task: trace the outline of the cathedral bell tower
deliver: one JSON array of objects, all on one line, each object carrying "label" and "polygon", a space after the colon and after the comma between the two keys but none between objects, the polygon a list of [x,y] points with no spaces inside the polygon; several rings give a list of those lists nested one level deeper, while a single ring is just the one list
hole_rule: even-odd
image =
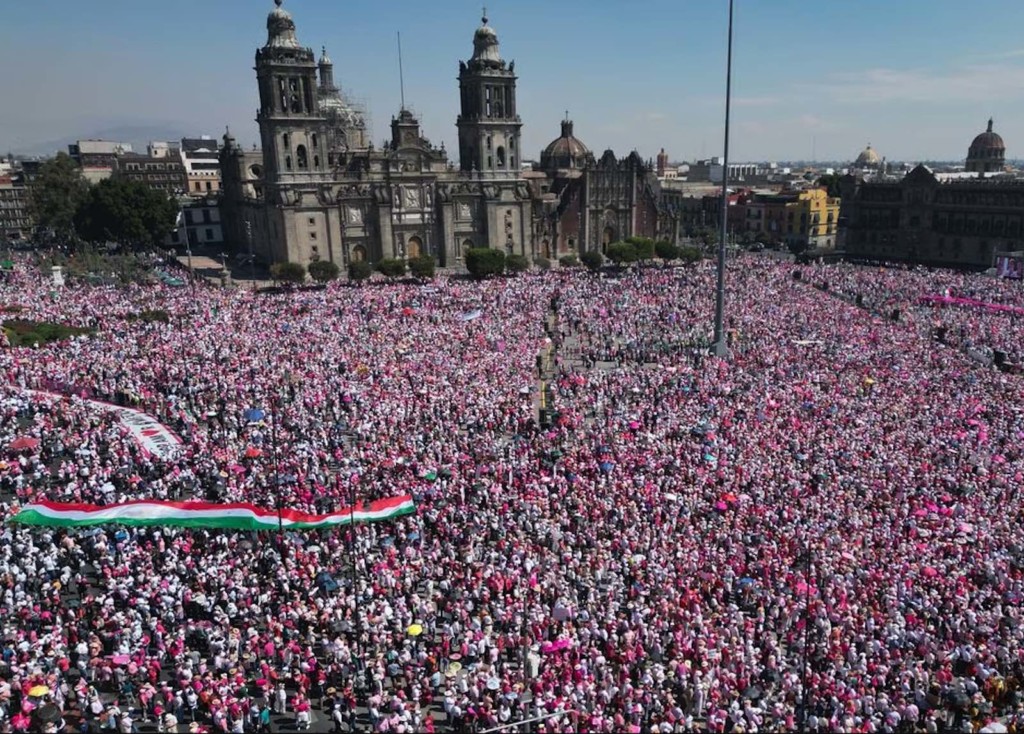
[{"label": "cathedral bell tower", "polygon": [[326,118],[321,114],[318,99],[317,64],[312,50],[300,46],[295,33],[295,24],[291,15],[281,7],[283,0],[274,0],[276,6],[267,17],[268,40],[264,47],[257,50],[255,63],[260,97],[260,108],[257,116],[261,137],[267,181],[271,183],[295,183],[323,174],[327,169],[325,130]]},{"label": "cathedral bell tower", "polygon": [[498,39],[494,30],[489,26],[485,11],[481,27],[475,32],[473,57],[467,62],[460,62],[459,80],[461,101],[461,113],[457,120],[459,143],[460,169],[466,172],[477,172],[483,178],[518,178],[521,167],[521,122],[516,109],[516,77],[514,73],[514,61],[507,65],[500,57]]}]

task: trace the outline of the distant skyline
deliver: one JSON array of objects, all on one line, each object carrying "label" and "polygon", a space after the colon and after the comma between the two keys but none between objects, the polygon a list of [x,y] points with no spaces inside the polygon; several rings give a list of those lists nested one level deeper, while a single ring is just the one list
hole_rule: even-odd
[{"label": "distant skyline", "polygon": [[[962,160],[972,137],[993,117],[1011,158],[1024,158],[1024,6],[1019,0],[831,0],[813,5],[799,0],[736,0],[731,160],[850,160],[869,143],[889,160]],[[222,136],[226,124],[245,147],[259,140],[254,114],[259,103],[252,58],[266,38],[265,22],[273,0],[179,0],[170,4],[131,0],[14,0],[5,6],[0,37],[0,152],[40,152],[39,147],[107,130]],[[516,61],[524,151],[532,159],[557,133],[567,109],[578,137],[598,155],[608,147],[622,157],[633,149],[652,159],[663,146],[674,161],[721,155],[727,0],[654,0],[636,5],[604,0],[501,0],[488,3],[489,22],[498,34],[503,58]],[[326,44],[343,91],[368,106],[376,145],[388,138],[390,120],[400,107],[396,31],[402,32],[407,105],[418,114],[425,135],[455,156],[458,61],[469,58],[482,7],[469,1],[285,0],[284,7],[294,15],[299,41],[317,52]]]}]

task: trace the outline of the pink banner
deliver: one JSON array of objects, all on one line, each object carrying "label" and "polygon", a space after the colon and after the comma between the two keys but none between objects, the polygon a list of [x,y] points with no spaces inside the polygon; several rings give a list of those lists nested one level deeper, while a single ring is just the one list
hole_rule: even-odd
[{"label": "pink banner", "polygon": [[1024,308],[1002,304],[996,304],[984,302],[976,299],[969,298],[938,295],[926,295],[919,298],[918,302],[925,305],[939,306],[952,305],[983,309],[991,313],[1011,313],[1017,315],[1024,315]]}]

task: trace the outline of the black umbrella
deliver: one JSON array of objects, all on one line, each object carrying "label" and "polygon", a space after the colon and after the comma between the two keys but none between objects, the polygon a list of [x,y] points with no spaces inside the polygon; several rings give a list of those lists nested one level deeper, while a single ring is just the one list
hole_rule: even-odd
[{"label": "black umbrella", "polygon": [[39,721],[46,723],[57,723],[61,718],[61,710],[55,705],[50,703],[44,705],[36,710],[35,714]]}]

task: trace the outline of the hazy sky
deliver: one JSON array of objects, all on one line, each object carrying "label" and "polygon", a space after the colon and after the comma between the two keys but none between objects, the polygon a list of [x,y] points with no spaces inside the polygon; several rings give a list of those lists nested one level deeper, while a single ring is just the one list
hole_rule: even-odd
[{"label": "hazy sky", "polygon": [[[869,142],[889,159],[963,159],[970,141],[991,116],[1006,141],[1008,157],[1024,157],[1024,0],[736,0],[732,156],[733,160],[850,159]],[[241,143],[256,141],[254,51],[265,42],[269,0],[7,0],[0,31],[0,150],[15,150],[119,126],[153,126],[220,136],[228,123]],[[490,0],[488,10],[506,60],[515,59],[524,145],[533,158],[557,133],[568,108],[577,135],[598,154],[609,146],[622,156],[633,148],[650,158],[663,146],[675,161],[721,154],[727,0]],[[372,116],[375,141],[381,142],[400,103],[395,32],[402,32],[407,103],[419,114],[426,136],[455,152],[458,61],[469,57],[482,8],[464,0],[285,0],[285,8],[294,14],[300,42],[315,49],[327,46],[343,89],[366,103]]]}]

